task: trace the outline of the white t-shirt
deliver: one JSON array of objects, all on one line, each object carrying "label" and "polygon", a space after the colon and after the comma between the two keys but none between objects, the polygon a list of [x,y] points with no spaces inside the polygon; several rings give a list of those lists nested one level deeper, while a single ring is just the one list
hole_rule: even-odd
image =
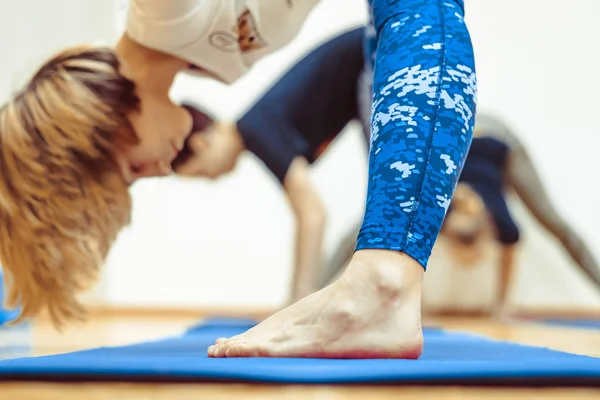
[{"label": "white t-shirt", "polygon": [[286,45],[297,35],[304,21],[318,0],[130,0],[125,30],[132,39],[147,47],[173,55],[210,72],[230,83],[244,75],[258,59]]}]

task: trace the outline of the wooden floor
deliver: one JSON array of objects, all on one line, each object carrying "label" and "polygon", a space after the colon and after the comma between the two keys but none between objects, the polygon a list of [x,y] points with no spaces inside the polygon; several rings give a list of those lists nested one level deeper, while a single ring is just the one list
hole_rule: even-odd
[{"label": "wooden floor", "polygon": [[[24,382],[20,383],[0,383],[0,400],[19,400],[56,399],[64,400],[129,399],[171,399],[178,400],[202,398],[211,399],[271,399],[275,400],[308,399],[340,400],[345,399],[389,399],[408,398],[431,399],[515,399],[519,398],[536,399],[600,399],[600,391],[585,389],[546,389],[439,387],[382,387],[306,386],[290,385],[286,386],[233,384],[61,384]],[[34,324],[28,329],[18,329],[0,332],[0,345],[5,348],[7,343],[11,343],[17,357],[22,345],[31,345],[28,354],[42,355],[60,353],[93,347],[123,345],[144,340],[156,339],[181,332],[186,326],[197,321],[197,317],[174,316],[169,318],[147,315],[138,317],[126,316],[96,316],[84,325],[71,329],[64,334],[56,333],[46,321]],[[426,319],[425,324],[472,332],[528,345],[543,346],[574,353],[600,357],[600,331],[559,328],[530,324],[511,324],[480,318],[445,318]]]}]

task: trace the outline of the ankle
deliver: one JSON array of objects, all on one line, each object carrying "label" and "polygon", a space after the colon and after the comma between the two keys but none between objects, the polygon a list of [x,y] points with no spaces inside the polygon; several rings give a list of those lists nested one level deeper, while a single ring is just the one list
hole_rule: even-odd
[{"label": "ankle", "polygon": [[394,251],[365,249],[357,251],[354,255],[352,261],[344,274],[347,280],[358,282],[364,287],[367,286],[380,294],[384,294],[393,297],[414,295],[420,298],[421,294],[422,284],[424,269],[418,262],[406,254],[401,252]]}]

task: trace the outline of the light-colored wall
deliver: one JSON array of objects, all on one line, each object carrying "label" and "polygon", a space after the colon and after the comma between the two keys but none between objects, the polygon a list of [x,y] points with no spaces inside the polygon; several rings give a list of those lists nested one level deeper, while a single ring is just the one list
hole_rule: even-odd
[{"label": "light-colored wall", "polygon": [[3,103],[14,87],[17,80],[22,78],[23,73],[33,72],[32,66],[62,48],[72,45],[100,40],[111,43],[118,37],[118,28],[117,7],[121,0],[88,0],[84,1],[74,0],[20,0],[15,2],[4,1],[0,2],[0,52],[1,56],[0,69],[0,101]]},{"label": "light-colored wall", "polygon": [[[150,306],[275,306],[285,299],[292,267],[293,229],[291,214],[279,187],[257,160],[247,154],[235,172],[218,182],[190,181],[173,178],[147,180],[134,185],[134,224],[122,234],[108,261],[99,295],[94,299],[112,304]],[[538,0],[467,0],[467,18],[475,47],[480,88],[479,108],[503,116],[522,133],[551,195],[562,213],[581,231],[600,259],[600,235],[596,228],[600,215],[596,199],[595,164],[600,132],[595,113],[600,105],[596,95],[600,90],[600,54],[596,51],[600,28],[595,19],[600,13],[600,3],[593,0],[575,0],[569,3]],[[118,0],[58,1],[29,0],[0,5],[1,33],[12,41],[2,41],[2,57],[10,61],[0,64],[0,95],[7,93],[7,77],[24,58],[81,39],[110,39],[122,21],[114,17]],[[181,77],[173,89],[174,99],[193,96],[199,103],[208,105],[224,118],[235,118],[292,63],[317,42],[366,20],[365,0],[323,0],[297,39],[287,48],[261,61],[249,75],[230,87],[203,80]],[[522,306],[600,306],[600,298],[516,202],[516,211],[524,216],[524,245],[511,301]],[[362,216],[366,185],[366,169],[359,131],[350,127],[312,172],[330,215],[326,240],[329,253],[342,233]],[[479,305],[488,303],[493,294],[494,270],[489,267],[465,273],[452,272],[442,253],[434,255],[426,277],[426,304],[433,306],[445,304]],[[71,6],[63,15],[56,3]]]}]

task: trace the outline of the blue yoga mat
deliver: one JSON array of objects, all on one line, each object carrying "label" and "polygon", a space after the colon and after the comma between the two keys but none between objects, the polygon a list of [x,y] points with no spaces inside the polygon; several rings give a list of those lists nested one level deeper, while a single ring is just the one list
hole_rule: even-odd
[{"label": "blue yoga mat", "polygon": [[206,348],[218,337],[225,337],[241,333],[255,324],[252,320],[212,319],[190,329],[179,337],[122,347],[102,348],[59,355],[5,360],[0,362],[0,379],[92,381],[220,381],[323,384],[327,383],[448,384],[540,385],[551,386],[574,385],[600,386],[600,359],[576,355],[493,340],[480,336],[434,329],[425,329],[425,350],[420,360],[341,360],[252,358],[240,359],[211,359],[206,356]]},{"label": "blue yoga mat", "polygon": [[532,324],[537,324],[576,329],[596,330],[600,330],[600,319],[587,319],[565,318],[546,318],[524,317],[510,319],[508,322],[515,324],[521,324],[525,323]]},{"label": "blue yoga mat", "polygon": [[0,266],[0,326],[2,326],[13,320],[17,318],[20,312],[19,310],[8,310],[3,308],[3,305],[5,298],[2,270]]},{"label": "blue yoga mat", "polygon": [[547,319],[543,320],[536,321],[537,323],[541,323],[549,325],[561,326],[564,327],[581,329],[600,330],[600,320],[588,320],[566,319]]}]

